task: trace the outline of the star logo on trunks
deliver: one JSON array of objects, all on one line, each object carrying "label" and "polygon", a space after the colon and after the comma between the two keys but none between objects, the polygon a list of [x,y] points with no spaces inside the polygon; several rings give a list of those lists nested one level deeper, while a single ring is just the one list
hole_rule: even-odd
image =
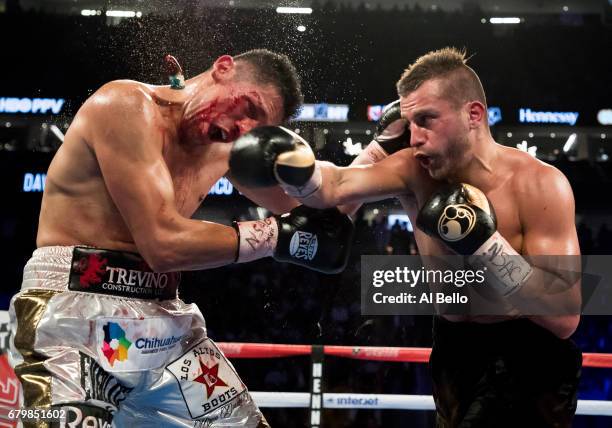
[{"label": "star logo on trunks", "polygon": [[219,412],[232,414],[235,407],[245,405],[241,400],[250,401],[246,387],[239,377],[230,363],[211,339],[205,338],[186,350],[184,354],[169,364],[166,368],[176,379],[192,419],[197,419],[215,412],[211,417],[218,418]]},{"label": "star logo on trunks", "polygon": [[216,364],[210,367],[206,366],[200,359],[200,365],[202,373],[192,380],[195,382],[198,382],[204,384],[206,388],[207,395],[206,399],[210,398],[214,390],[217,386],[222,387],[227,387],[228,385],[218,376],[219,364]]}]

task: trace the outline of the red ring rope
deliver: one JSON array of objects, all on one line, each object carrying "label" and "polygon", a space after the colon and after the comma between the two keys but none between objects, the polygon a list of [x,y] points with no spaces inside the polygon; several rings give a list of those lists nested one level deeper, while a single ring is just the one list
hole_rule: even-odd
[{"label": "red ring rope", "polygon": [[[429,359],[431,348],[391,347],[347,346],[324,345],[324,351],[325,355],[348,358],[379,361],[406,362],[427,363]],[[228,358],[274,358],[307,355],[312,353],[312,345],[298,345],[255,343],[236,343],[222,342],[217,344]],[[583,367],[612,368],[612,354],[600,353],[583,353]]]}]

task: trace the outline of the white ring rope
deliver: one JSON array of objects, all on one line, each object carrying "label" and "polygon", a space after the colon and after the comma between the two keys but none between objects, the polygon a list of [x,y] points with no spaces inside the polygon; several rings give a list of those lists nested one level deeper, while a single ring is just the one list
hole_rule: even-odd
[{"label": "white ring rope", "polygon": [[[386,409],[419,410],[435,410],[433,397],[429,395],[368,394],[349,393],[323,393],[323,408],[346,409]],[[310,406],[311,394],[306,392],[269,392],[254,391],[250,393],[259,407],[266,408],[305,408]],[[576,415],[589,415],[612,416],[612,401],[586,400],[578,400]]]}]

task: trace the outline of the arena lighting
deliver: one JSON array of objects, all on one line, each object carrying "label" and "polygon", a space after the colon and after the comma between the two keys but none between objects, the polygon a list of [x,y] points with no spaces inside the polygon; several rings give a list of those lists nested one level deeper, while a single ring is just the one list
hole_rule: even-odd
[{"label": "arena lighting", "polygon": [[301,32],[302,32],[306,31],[306,27],[303,25],[299,25],[297,28],[298,31]]},{"label": "arena lighting", "polygon": [[521,19],[517,17],[491,17],[488,21],[492,24],[519,24],[521,21]]},{"label": "arena lighting", "polygon": [[95,10],[83,9],[85,10],[81,10],[81,15],[84,16],[94,16],[98,15],[100,11]]},{"label": "arena lighting", "polygon": [[603,109],[598,112],[597,117],[598,122],[602,125],[612,125],[612,109]]},{"label": "arena lighting", "polygon": [[49,128],[52,133],[63,143],[64,141],[64,135],[60,129],[55,125],[51,125]]},{"label": "arena lighting", "polygon": [[563,147],[563,152],[566,153],[570,151],[574,146],[576,141],[577,135],[576,133],[572,133],[568,138]]},{"label": "arena lighting", "polygon": [[119,17],[126,18],[137,17],[141,17],[143,13],[139,12],[131,11],[113,10],[109,10],[111,11],[106,11],[106,16],[111,17]]},{"label": "arena lighting", "polygon": [[523,140],[522,142],[516,145],[516,148],[520,150],[525,152],[534,157],[536,157],[537,153],[537,146],[528,146],[527,140]]},{"label": "arena lighting", "polygon": [[311,14],[312,12],[312,8],[304,7],[276,7],[276,12],[280,14]]},{"label": "arena lighting", "polygon": [[342,144],[344,148],[344,153],[349,156],[356,156],[360,154],[362,152],[363,148],[362,144],[359,142],[353,142],[352,138],[348,137]]}]

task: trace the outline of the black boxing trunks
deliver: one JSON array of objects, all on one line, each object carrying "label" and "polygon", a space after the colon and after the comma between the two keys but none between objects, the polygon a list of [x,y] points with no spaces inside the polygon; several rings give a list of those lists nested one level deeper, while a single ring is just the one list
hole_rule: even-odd
[{"label": "black boxing trunks", "polygon": [[433,383],[433,393],[436,406],[436,426],[440,428],[571,427],[577,404],[577,393],[582,363],[582,354],[571,340],[562,340],[543,328],[526,319],[512,320],[489,324],[465,322],[451,322],[436,315],[433,327],[433,346],[430,361]]},{"label": "black boxing trunks", "polygon": [[21,291],[13,297],[9,310],[12,333],[9,359],[22,385],[21,407],[60,410],[65,419],[52,421],[29,421],[25,426],[48,427],[218,427],[269,427],[232,365],[206,333],[205,321],[198,307],[178,299],[179,274],[152,272],[138,254],[81,247],[44,247],[36,250],[25,267]]}]

